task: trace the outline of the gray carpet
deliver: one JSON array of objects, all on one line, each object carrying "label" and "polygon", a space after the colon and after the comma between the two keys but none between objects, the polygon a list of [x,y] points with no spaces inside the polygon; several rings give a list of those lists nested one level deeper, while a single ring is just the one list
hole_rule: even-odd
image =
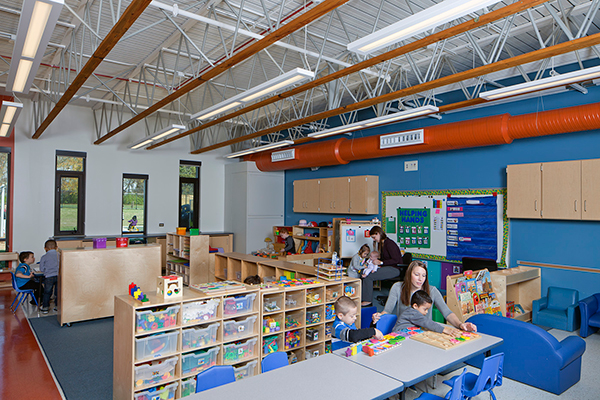
[{"label": "gray carpet", "polygon": [[113,318],[107,318],[96,320],[73,323],[70,327],[60,326],[55,315],[41,318],[31,318],[29,321],[39,341],[67,400],[104,400],[112,398],[113,344]]}]

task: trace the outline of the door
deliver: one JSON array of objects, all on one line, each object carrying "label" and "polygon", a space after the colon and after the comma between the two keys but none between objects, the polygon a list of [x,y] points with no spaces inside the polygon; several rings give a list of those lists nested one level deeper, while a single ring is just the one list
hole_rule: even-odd
[{"label": "door", "polygon": [[180,195],[179,204],[179,227],[194,228],[199,228],[199,196],[198,179],[194,178],[180,177],[179,190]]},{"label": "door", "polygon": [[83,224],[84,206],[80,194],[83,190],[83,178],[77,174],[72,174],[61,172],[57,183],[56,199],[55,203],[57,208],[55,215],[57,216],[55,223],[55,231],[61,234],[83,234]]},{"label": "door", "polygon": [[582,219],[589,220],[600,220],[600,159],[595,159],[591,160],[582,160],[581,163],[582,189]]},{"label": "door", "polygon": [[541,218],[541,190],[541,184],[542,180],[541,173],[541,163],[531,164],[507,165],[507,216],[510,218]]},{"label": "door", "polygon": [[563,219],[581,219],[581,161],[572,161],[545,163],[542,164],[542,218]]}]

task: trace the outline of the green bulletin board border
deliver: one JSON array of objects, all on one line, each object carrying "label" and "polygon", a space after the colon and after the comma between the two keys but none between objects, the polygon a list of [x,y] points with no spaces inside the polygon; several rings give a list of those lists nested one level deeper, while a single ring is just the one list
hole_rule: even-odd
[{"label": "green bulletin board border", "polygon": [[[382,226],[385,233],[386,229],[386,214],[386,196],[430,196],[441,195],[445,196],[450,195],[493,195],[494,193],[501,194],[503,201],[502,224],[503,228],[502,251],[500,262],[498,265],[499,268],[506,268],[506,255],[508,243],[508,230],[509,230],[507,214],[507,192],[506,188],[498,188],[494,189],[459,189],[437,190],[400,191],[382,191],[382,205],[383,209],[382,218]],[[447,259],[446,257],[426,254],[413,253],[413,258],[436,260],[434,261],[456,262],[456,261]]]}]

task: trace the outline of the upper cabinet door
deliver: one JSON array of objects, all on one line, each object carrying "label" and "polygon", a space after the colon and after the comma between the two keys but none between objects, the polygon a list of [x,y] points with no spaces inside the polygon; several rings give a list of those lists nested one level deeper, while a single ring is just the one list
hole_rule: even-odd
[{"label": "upper cabinet door", "polygon": [[581,161],[572,161],[545,163],[542,164],[542,196],[543,200],[542,211],[542,218],[555,219],[581,219],[582,213],[581,190]]},{"label": "upper cabinet door", "polygon": [[332,213],[349,213],[349,195],[350,185],[348,177],[342,177],[336,178],[328,179],[328,184],[332,187],[333,195],[332,209],[331,210]]},{"label": "upper cabinet door", "polygon": [[305,212],[320,212],[320,185],[318,179],[313,179],[311,180],[307,180],[306,188],[306,195],[305,195],[307,207],[306,206]]},{"label": "upper cabinet door", "polygon": [[542,191],[541,186],[542,179],[541,174],[541,163],[531,164],[507,165],[507,216],[510,218],[540,218],[542,205],[541,200]]},{"label": "upper cabinet door", "polygon": [[591,160],[582,160],[581,163],[582,187],[582,219],[591,220],[600,220],[600,159],[595,159]]},{"label": "upper cabinet door", "polygon": [[306,211],[306,186],[307,188],[306,180],[295,180],[293,183],[293,211],[298,213]]},{"label": "upper cabinet door", "polygon": [[350,193],[349,213],[358,214],[379,214],[379,187],[378,176],[356,176],[350,178],[349,194]]}]

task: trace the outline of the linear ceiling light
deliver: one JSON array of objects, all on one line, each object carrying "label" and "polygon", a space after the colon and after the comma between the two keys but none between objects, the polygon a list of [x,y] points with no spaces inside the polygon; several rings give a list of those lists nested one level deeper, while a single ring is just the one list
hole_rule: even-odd
[{"label": "linear ceiling light", "polygon": [[299,68],[296,68],[279,76],[232,97],[204,110],[191,116],[192,119],[204,120],[237,106],[273,92],[277,90],[291,85],[307,79],[311,79],[315,76],[314,72]]},{"label": "linear ceiling light", "polygon": [[16,36],[6,88],[11,92],[28,93],[34,79],[55,26],[57,22],[64,3],[63,0],[24,0]]},{"label": "linear ceiling light", "polygon": [[570,84],[596,78],[600,76],[600,66],[589,68],[536,80],[523,83],[480,93],[478,97],[488,100],[493,100],[522,94]]},{"label": "linear ceiling light", "polygon": [[404,110],[396,113],[378,117],[346,125],[308,134],[307,136],[313,138],[320,138],[345,133],[359,129],[381,125],[388,123],[412,118],[438,112],[440,108],[430,105]]},{"label": "linear ceiling light", "polygon": [[129,146],[130,149],[135,150],[143,148],[158,140],[166,137],[182,130],[184,130],[187,128],[183,125],[179,125],[173,124],[167,127],[141,139],[135,143]]},{"label": "linear ceiling light", "polygon": [[18,103],[6,101],[2,101],[0,109],[0,137],[5,137],[9,136],[23,107],[23,103]]},{"label": "linear ceiling light", "polygon": [[397,22],[369,35],[348,44],[346,49],[362,55],[366,55],[400,41],[428,31],[446,23],[501,1],[502,0],[446,0]]},{"label": "linear ceiling light", "polygon": [[295,142],[292,140],[284,140],[278,142],[272,143],[265,145],[247,149],[229,154],[224,157],[228,158],[234,158],[255,153],[282,147],[293,144]]}]

